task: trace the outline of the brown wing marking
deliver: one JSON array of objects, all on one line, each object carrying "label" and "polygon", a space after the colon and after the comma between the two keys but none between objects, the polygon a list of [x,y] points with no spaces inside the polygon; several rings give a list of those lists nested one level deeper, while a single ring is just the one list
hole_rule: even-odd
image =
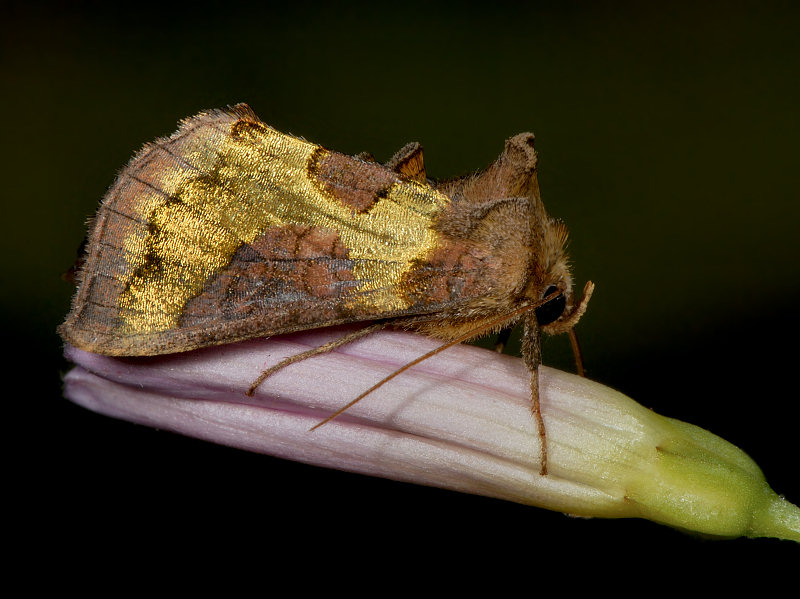
[{"label": "brown wing marking", "polygon": [[190,329],[211,326],[222,320],[230,322],[250,319],[265,321],[263,334],[301,327],[309,324],[341,321],[354,317],[345,300],[357,292],[359,283],[354,274],[354,265],[338,235],[332,230],[315,228],[307,225],[289,225],[269,228],[251,244],[240,247],[229,264],[208,283],[200,294],[187,302],[178,329]]},{"label": "brown wing marking", "polygon": [[360,161],[344,155],[330,152],[320,147],[312,157],[309,163],[309,176],[320,185],[322,189],[347,206],[360,213],[367,212],[377,201],[386,196],[391,186],[399,180],[396,174],[376,163]]}]

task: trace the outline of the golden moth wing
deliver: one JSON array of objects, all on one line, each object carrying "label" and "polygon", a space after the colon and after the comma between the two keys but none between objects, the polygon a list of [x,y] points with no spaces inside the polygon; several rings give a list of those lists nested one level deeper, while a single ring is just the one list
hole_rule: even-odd
[{"label": "golden moth wing", "polygon": [[443,242],[432,224],[450,200],[429,186],[402,178],[385,167],[338,154],[267,127],[243,104],[230,110],[205,112],[184,121],[176,133],[145,146],[120,174],[103,201],[91,229],[89,249],[71,311],[60,331],[66,341],[85,350],[112,355],[154,355],[329,324],[405,314],[421,309],[419,300],[409,298],[403,279],[410,269]]}]

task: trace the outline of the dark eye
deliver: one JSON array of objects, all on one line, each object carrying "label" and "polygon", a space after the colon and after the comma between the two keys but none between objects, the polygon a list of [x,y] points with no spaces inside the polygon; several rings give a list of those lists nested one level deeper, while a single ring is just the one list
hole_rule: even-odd
[{"label": "dark eye", "polygon": [[[559,318],[563,313],[566,307],[566,299],[563,293],[559,294],[534,310],[539,326],[544,326],[553,322]],[[542,296],[543,299],[558,291],[558,288],[554,286],[549,286]]]}]

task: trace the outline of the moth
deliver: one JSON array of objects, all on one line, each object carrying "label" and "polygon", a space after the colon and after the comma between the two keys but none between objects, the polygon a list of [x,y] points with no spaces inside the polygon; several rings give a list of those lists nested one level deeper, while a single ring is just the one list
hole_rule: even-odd
[{"label": "moth", "polygon": [[189,351],[208,346],[340,324],[369,321],[369,325],[320,348],[287,359],[262,374],[248,392],[277,369],[389,326],[412,330],[446,341],[445,347],[522,323],[524,360],[531,373],[531,407],[542,443],[541,472],[546,473],[546,441],[538,394],[541,334],[570,332],[585,310],[593,288],[589,282],[580,301],[575,301],[566,248],[568,231],[562,222],[548,216],[540,198],[533,134],[525,133],[509,138],[500,157],[482,173],[438,183],[427,178],[421,145],[408,144],[382,165],[368,155],[346,156],[270,128],[244,103],[226,109],[205,111],[183,121],[176,133],[145,145],[119,174],[92,220],[85,253],[76,274],[78,285],[69,315],[58,330],[65,342],[86,351],[113,356],[148,356]]}]

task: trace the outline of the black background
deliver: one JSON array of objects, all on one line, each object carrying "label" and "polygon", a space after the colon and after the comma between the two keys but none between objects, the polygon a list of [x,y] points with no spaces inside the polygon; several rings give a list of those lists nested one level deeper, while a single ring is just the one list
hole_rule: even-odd
[{"label": "black background", "polygon": [[[702,426],[743,448],[761,465],[774,489],[799,502],[796,369],[800,276],[798,140],[800,136],[800,20],[793,3],[540,3],[440,4],[254,6],[229,4],[138,4],[110,10],[104,3],[2,4],[1,105],[5,118],[0,149],[4,194],[2,325],[12,357],[6,364],[9,479],[26,534],[19,553],[62,563],[84,563],[74,577],[102,568],[126,576],[170,571],[195,582],[213,569],[267,573],[276,578],[333,569],[331,584],[348,585],[375,573],[391,586],[431,576],[435,584],[491,583],[495,592],[516,585],[533,593],[542,580],[615,586],[626,592],[635,571],[681,584],[695,570],[715,584],[748,574],[766,576],[780,559],[797,556],[796,546],[771,540],[708,541],[640,520],[579,520],[525,506],[314,468],[221,447],[108,419],[73,406],[61,397],[61,342],[53,331],[68,309],[71,287],[60,279],[84,235],[84,225],[117,171],[144,142],[174,131],[178,118],[244,100],[269,124],[345,153],[368,150],[383,161],[408,140],[423,142],[429,176],[451,177],[482,168],[498,155],[504,139],[525,129],[536,132],[543,198],[550,212],[568,223],[577,284],[593,279],[597,292],[579,329],[589,376],[618,389],[657,412]],[[569,344],[562,337],[545,344],[545,363],[571,369]]]}]

